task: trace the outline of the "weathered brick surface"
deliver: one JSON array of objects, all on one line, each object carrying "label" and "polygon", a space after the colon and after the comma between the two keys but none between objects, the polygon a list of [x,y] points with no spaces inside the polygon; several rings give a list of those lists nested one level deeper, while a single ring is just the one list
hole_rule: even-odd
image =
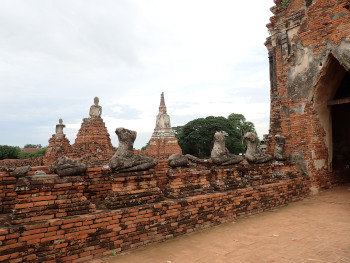
[{"label": "weathered brick surface", "polygon": [[214,187],[215,190],[220,191],[233,190],[241,188],[252,187],[279,182],[281,180],[292,174],[294,169],[290,166],[287,168],[292,168],[290,171],[283,171],[284,164],[276,162],[273,164],[270,163],[257,165],[255,164],[247,165],[237,164],[234,169],[225,167],[215,166],[211,169],[212,176],[211,179],[211,183]]},{"label": "weathered brick surface", "polygon": [[15,192],[14,193],[14,189],[16,182],[16,178],[5,172],[0,172],[0,213],[4,213],[8,212],[13,208],[17,201],[17,196]]},{"label": "weathered brick surface", "polygon": [[47,220],[45,225],[37,223],[38,231],[32,231],[35,224],[29,225],[32,230],[26,230],[27,225],[23,225],[21,229],[14,227],[8,228],[4,233],[8,232],[19,233],[15,236],[3,235],[7,243],[13,243],[13,245],[2,246],[0,256],[7,258],[20,258],[24,261],[42,262],[46,260],[55,260],[55,262],[78,262],[91,255],[91,258],[101,256],[114,250],[118,252],[144,245],[152,242],[159,241],[193,231],[197,229],[225,222],[236,217],[260,212],[267,209],[285,204],[292,200],[296,200],[305,194],[305,187],[302,180],[290,179],[283,182],[252,188],[241,189],[234,191],[204,195],[169,201],[110,211],[106,211],[67,218]]},{"label": "weathered brick surface", "polygon": [[43,159],[43,163],[46,165],[50,165],[56,161],[57,159],[71,151],[71,147],[70,143],[68,139],[64,137],[56,137],[56,135],[52,135],[52,136],[49,140],[49,145],[46,151],[45,155]]},{"label": "weathered brick surface", "polygon": [[178,139],[176,137],[172,138],[151,138],[149,142],[149,144],[144,153],[155,158],[160,159],[167,159],[170,155],[175,154],[182,154],[182,150],[178,143]]},{"label": "weathered brick surface", "polygon": [[19,224],[56,218],[89,213],[95,211],[95,205],[90,203],[84,195],[85,184],[81,176],[60,178],[56,175],[33,175],[18,179],[15,186],[16,200],[11,216],[11,224]]},{"label": "weathered brick surface", "polygon": [[[163,192],[174,198],[159,201],[163,194],[157,184],[156,170],[141,172],[113,174],[104,168],[88,168],[86,175],[76,177],[50,178],[39,180],[20,179],[11,185],[16,185],[16,202],[13,207],[13,219],[17,219],[12,226],[0,226],[0,259],[4,261],[9,260],[27,262],[79,262],[109,254],[113,251],[118,252],[166,239],[202,228],[222,223],[240,216],[256,213],[303,198],[309,191],[309,179],[294,171],[294,167],[280,163],[279,164],[249,165],[240,165],[228,168],[213,165],[210,169],[174,169],[169,171]],[[115,200],[113,210],[94,210],[86,201],[100,201],[112,192],[119,199]],[[46,170],[48,167],[39,167],[35,170]],[[1,174],[2,178],[9,175]],[[243,180],[244,184],[236,183]],[[107,177],[111,183],[107,184]]]},{"label": "weathered brick surface", "polygon": [[[68,150],[64,151],[64,155],[70,158],[79,160],[84,163],[89,167],[104,166],[108,165],[110,159],[113,155],[114,151],[113,147],[111,143],[110,136],[105,125],[105,124],[101,118],[85,118],[82,123],[77,135],[75,142]],[[51,156],[45,156],[51,161],[46,163],[49,164],[56,158],[48,158]]]},{"label": "weathered brick surface", "polygon": [[110,168],[94,167],[92,168],[88,168],[86,174],[82,175],[82,177],[84,181],[86,186],[84,189],[84,196],[89,200],[92,202],[97,203],[103,202],[112,188],[112,181],[111,179]]},{"label": "weathered brick surface", "polygon": [[168,181],[167,174],[167,170],[171,169],[170,168],[169,164],[168,166],[168,161],[165,159],[161,160],[158,160],[158,163],[156,167],[155,168],[155,175],[157,182],[157,186],[163,191],[165,188]]},{"label": "weathered brick surface", "polygon": [[73,150],[78,151],[82,151],[87,153],[90,152],[113,152],[113,146],[112,146],[109,134],[102,119],[98,118],[87,118],[83,120],[81,127],[78,132],[75,142],[72,146]]},{"label": "weathered brick surface", "polygon": [[[286,9],[282,6],[281,1],[275,1],[276,5],[271,9],[274,14],[267,26],[272,35],[265,41],[269,52],[271,88],[271,102],[270,129],[271,141],[269,142],[268,153],[273,153],[274,145],[274,135],[279,134],[286,136],[286,152],[292,161],[297,157],[304,162],[311,177],[312,184],[325,189],[347,178],[340,178],[339,172],[332,172],[332,143],[331,124],[326,124],[332,117],[327,115],[330,108],[327,108],[327,101],[334,98],[330,95],[317,95],[319,84],[323,77],[331,68],[332,61],[339,61],[343,68],[349,72],[350,22],[349,2],[333,0],[328,1],[320,0],[309,1],[299,0],[291,0]],[[339,69],[331,74],[326,86],[328,90],[335,83]],[[344,171],[349,181],[349,171]],[[318,110],[320,105],[324,105],[322,110]]]},{"label": "weathered brick surface", "polygon": [[111,178],[112,182],[112,190],[109,192],[105,202],[107,208],[111,209],[115,209],[134,206],[149,203],[159,202],[165,198],[163,194],[157,185],[157,183],[154,170],[152,169],[148,171],[144,171],[124,173],[113,174]]},{"label": "weathered brick surface", "polygon": [[0,171],[3,170],[5,171],[9,169],[11,170],[17,167],[28,166],[26,165],[33,166],[39,166],[43,165],[43,157],[34,157],[36,158],[24,159],[8,159],[0,160]]},{"label": "weathered brick surface", "polygon": [[179,168],[175,169],[169,169],[167,172],[168,181],[164,191],[166,197],[171,198],[184,198],[184,197],[200,195],[208,193],[213,192],[213,187],[210,183],[211,175],[210,170],[203,169],[185,168]]}]

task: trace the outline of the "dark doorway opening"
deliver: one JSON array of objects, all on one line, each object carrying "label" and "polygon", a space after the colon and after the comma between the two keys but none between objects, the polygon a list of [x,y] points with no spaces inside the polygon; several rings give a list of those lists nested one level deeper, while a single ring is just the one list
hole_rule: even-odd
[{"label": "dark doorway opening", "polygon": [[328,103],[332,108],[332,130],[333,152],[333,160],[332,164],[333,170],[342,170],[350,168],[350,74],[348,71],[343,78],[341,83],[333,99]]}]

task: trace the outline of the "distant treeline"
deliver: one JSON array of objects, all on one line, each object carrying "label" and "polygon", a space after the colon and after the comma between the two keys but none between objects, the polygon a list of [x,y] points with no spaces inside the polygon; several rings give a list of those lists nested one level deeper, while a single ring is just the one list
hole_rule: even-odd
[{"label": "distant treeline", "polygon": [[34,152],[26,152],[22,151],[20,147],[16,146],[0,145],[0,160],[7,159],[25,159],[44,156],[46,151],[47,147],[41,148],[40,144],[35,145],[33,144],[26,144],[24,148],[37,148],[38,150]]}]

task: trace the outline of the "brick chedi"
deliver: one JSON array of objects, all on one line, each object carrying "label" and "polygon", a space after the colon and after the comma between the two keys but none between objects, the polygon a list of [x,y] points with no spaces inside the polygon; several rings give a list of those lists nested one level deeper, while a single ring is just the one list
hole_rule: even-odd
[{"label": "brick chedi", "polygon": [[73,150],[77,152],[82,152],[89,153],[93,152],[96,153],[109,152],[113,152],[113,147],[110,138],[109,134],[101,116],[102,112],[102,107],[98,105],[98,97],[95,97],[95,104],[91,106],[90,111],[90,118],[84,118],[81,127],[78,132],[75,142],[72,146]]},{"label": "brick chedi", "polygon": [[177,153],[182,155],[182,151],[178,143],[178,141],[171,127],[169,115],[167,113],[167,109],[165,103],[164,97],[164,93],[161,94],[161,99],[159,108],[159,112],[157,116],[156,122],[156,126],[153,133],[148,146],[146,150],[146,154],[154,157],[160,159],[166,159],[171,155]]},{"label": "brick chedi", "polygon": [[59,119],[59,124],[56,125],[56,133],[52,135],[52,136],[49,140],[49,145],[46,151],[45,155],[43,159],[43,163],[46,165],[49,165],[56,161],[57,159],[70,151],[71,147],[69,140],[66,138],[64,132],[63,134],[63,129],[65,126],[63,123],[62,119]]},{"label": "brick chedi", "polygon": [[298,169],[303,173],[309,175],[314,188],[326,188],[337,182],[350,179],[350,55],[350,1],[326,0],[293,0],[287,1],[275,0],[275,6],[270,9],[274,15],[267,26],[271,34],[265,43],[269,54],[271,90],[270,140],[267,152],[273,153],[276,136],[284,136],[286,157],[297,164]]}]

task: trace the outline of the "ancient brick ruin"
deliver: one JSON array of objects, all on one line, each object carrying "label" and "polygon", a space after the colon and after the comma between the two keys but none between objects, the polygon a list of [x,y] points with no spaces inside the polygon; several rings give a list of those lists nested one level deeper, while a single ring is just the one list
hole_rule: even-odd
[{"label": "ancient brick ruin", "polygon": [[167,109],[165,103],[164,97],[164,93],[162,93],[160,102],[159,111],[156,121],[156,126],[153,133],[148,146],[145,152],[146,154],[154,157],[160,159],[164,159],[168,158],[172,154],[182,154],[182,151],[178,143],[178,139],[176,138],[171,126],[170,122],[170,118],[167,113]]},{"label": "ancient brick ruin", "polygon": [[65,127],[61,118],[56,126],[56,133],[52,135],[52,136],[49,140],[49,145],[46,151],[45,155],[43,159],[43,164],[49,165],[53,163],[60,157],[70,152],[71,151],[71,147],[70,142],[66,137],[66,136],[63,131]]},{"label": "ancient brick ruin", "polygon": [[[157,165],[148,169],[129,171],[111,169],[108,165],[114,151],[105,125],[101,117],[102,109],[97,98],[91,107],[89,117],[84,119],[74,144],[70,145],[63,132],[64,125],[61,119],[56,127],[56,132],[49,141],[49,147],[45,157],[31,160],[8,160],[0,162],[0,262],[80,262],[160,241],[232,220],[242,216],[258,213],[302,199],[315,189],[324,188],[350,180],[346,146],[349,142],[349,90],[350,48],[349,1],[292,0],[284,7],[279,0],[272,9],[274,14],[268,27],[271,33],[266,43],[269,52],[271,79],[271,103],[270,134],[266,136],[268,142],[266,155],[256,149],[256,138],[250,134],[245,137],[251,141],[249,157],[242,161],[240,157],[234,162],[227,160],[231,155],[226,151],[220,152],[225,146],[223,141],[215,152],[219,157],[216,163],[211,160],[200,160],[191,165],[169,166],[167,158],[174,153],[181,157],[182,152],[172,131],[164,100],[162,95],[155,129],[146,152],[157,159]],[[53,171],[51,164],[64,155],[85,164],[85,169],[67,176]],[[148,158],[135,156],[132,152],[132,143],[125,146],[128,152],[119,154],[126,163],[129,155],[137,165]],[[136,136],[132,131],[122,131],[126,133]]]},{"label": "ancient brick ruin", "polygon": [[267,26],[271,34],[266,43],[269,54],[271,87],[270,145],[268,149],[272,154],[275,144],[275,135],[281,135],[286,138],[285,151],[290,161],[298,163],[300,168],[309,175],[315,189],[329,187],[340,180],[349,181],[350,177],[350,113],[350,2],[346,0],[342,1],[332,0],[327,1],[319,0],[292,0],[284,7],[281,1],[275,1],[276,5],[271,9],[274,15]]},{"label": "ancient brick ruin", "polygon": [[273,165],[271,163],[258,165],[239,164],[232,167],[222,167],[214,165],[196,168],[169,169],[164,173],[164,163],[154,169],[144,171],[114,174],[107,168],[97,167],[88,169],[86,173],[76,176],[61,177],[55,174],[50,174],[49,167],[32,167],[25,177],[15,178],[11,172],[0,172],[1,209],[4,214],[0,218],[0,261],[45,262],[83,262],[93,258],[118,252],[163,240],[228,221],[244,215],[257,213],[298,200],[308,194],[308,178],[299,173],[293,173],[294,167],[280,163]]},{"label": "ancient brick ruin", "polygon": [[79,130],[74,144],[70,146],[70,143],[63,132],[64,125],[60,118],[60,123],[56,125],[56,134],[53,134],[49,141],[49,145],[46,153],[43,159],[43,165],[50,165],[63,155],[74,159],[78,159],[90,166],[101,165],[106,165],[114,152],[110,137],[105,124],[101,117],[102,111],[102,107],[98,105],[99,101],[97,97],[95,97],[95,104],[90,107],[90,118],[83,118],[82,124]]}]

